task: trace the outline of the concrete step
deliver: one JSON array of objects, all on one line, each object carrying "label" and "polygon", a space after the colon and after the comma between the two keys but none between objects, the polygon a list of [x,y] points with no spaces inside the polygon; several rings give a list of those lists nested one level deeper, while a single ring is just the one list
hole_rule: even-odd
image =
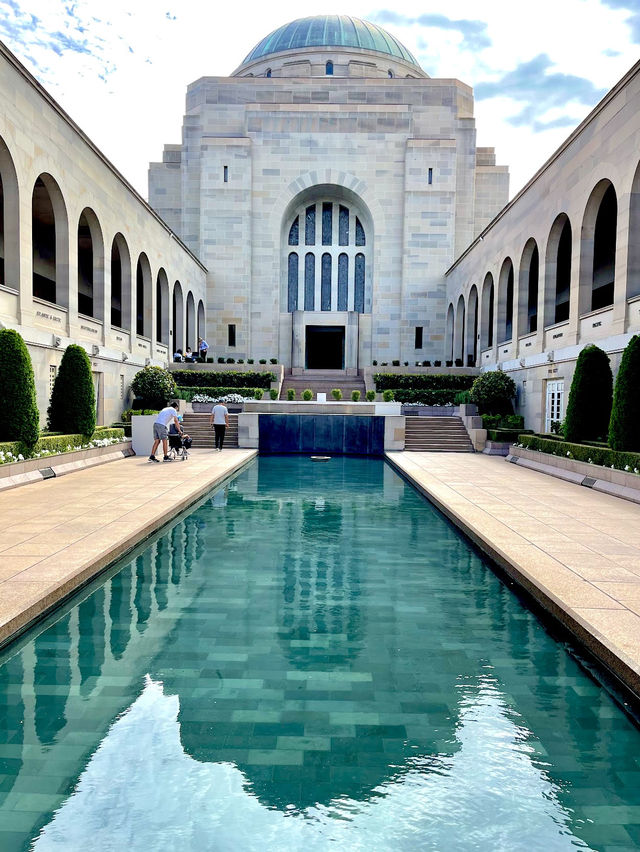
[{"label": "concrete step", "polygon": [[[210,415],[206,413],[186,413],[183,418],[183,428],[192,438],[194,446],[201,448],[212,448],[215,446],[214,439],[214,430],[209,424]],[[226,430],[224,444],[225,447],[238,447],[238,428],[237,415],[229,414],[229,426]]]},{"label": "concrete step", "polygon": [[473,452],[473,448],[467,432],[462,421],[459,417],[416,417],[406,416],[405,421],[405,449],[409,451],[436,452]]}]

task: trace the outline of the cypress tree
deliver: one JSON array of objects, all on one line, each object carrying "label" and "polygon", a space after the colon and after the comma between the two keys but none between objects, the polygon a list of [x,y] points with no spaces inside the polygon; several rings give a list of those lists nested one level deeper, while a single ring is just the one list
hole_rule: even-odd
[{"label": "cypress tree", "polygon": [[611,411],[613,391],[613,381],[609,358],[605,352],[594,344],[583,348],[578,357],[569,395],[564,426],[564,435],[566,440],[575,443],[587,440],[602,440],[606,438]]},{"label": "cypress tree", "polygon": [[87,438],[92,436],[96,427],[95,395],[89,357],[82,346],[73,344],[68,346],[63,356],[56,378],[48,410],[48,426],[51,431],[73,434],[81,434]]},{"label": "cypress tree", "polygon": [[640,335],[635,335],[630,340],[623,353],[616,380],[612,411],[609,429],[609,444],[613,450],[635,452],[640,451]]},{"label": "cypress tree", "polygon": [[30,449],[35,445],[39,437],[39,414],[36,401],[36,391],[32,363],[27,347],[19,333],[12,329],[1,329],[0,334],[0,408],[5,414],[0,420],[0,441],[20,441]]}]

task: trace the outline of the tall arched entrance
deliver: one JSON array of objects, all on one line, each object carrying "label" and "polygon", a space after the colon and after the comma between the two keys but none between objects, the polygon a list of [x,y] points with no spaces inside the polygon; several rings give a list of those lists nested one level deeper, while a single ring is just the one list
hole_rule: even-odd
[{"label": "tall arched entrance", "polygon": [[342,187],[322,184],[303,192],[290,204],[283,220],[282,234],[283,274],[281,293],[281,313],[291,315],[292,368],[312,370],[337,370],[356,371],[358,367],[359,339],[362,315],[371,313],[371,297],[373,225],[369,210],[356,194]]}]

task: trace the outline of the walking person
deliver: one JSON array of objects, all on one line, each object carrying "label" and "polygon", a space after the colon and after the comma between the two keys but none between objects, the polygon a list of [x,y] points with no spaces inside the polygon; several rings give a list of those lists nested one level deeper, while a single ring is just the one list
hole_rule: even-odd
[{"label": "walking person", "polygon": [[198,349],[199,355],[203,362],[207,360],[206,359],[209,347],[205,339],[199,337],[198,342]]},{"label": "walking person", "polygon": [[162,442],[164,456],[163,461],[168,462],[173,461],[168,454],[168,428],[170,424],[174,423],[179,434],[183,435],[183,430],[177,415],[178,403],[175,402],[170,405],[162,409],[157,415],[154,424],[154,442],[149,457],[149,461],[154,462],[160,461],[154,456],[160,442]]},{"label": "walking person", "polygon": [[210,426],[213,425],[215,436],[215,447],[217,453],[222,450],[226,428],[229,426],[229,416],[227,407],[222,402],[218,402],[213,408],[210,417]]}]

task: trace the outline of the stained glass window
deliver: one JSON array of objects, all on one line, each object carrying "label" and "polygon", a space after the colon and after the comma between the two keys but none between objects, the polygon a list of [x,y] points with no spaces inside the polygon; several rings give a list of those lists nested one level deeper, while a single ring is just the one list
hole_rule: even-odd
[{"label": "stained glass window", "polygon": [[321,267],[321,311],[331,311],[331,269],[332,265],[331,260],[331,255],[327,253],[322,254]]},{"label": "stained glass window", "polygon": [[316,308],[314,307],[315,287],[315,256],[311,253],[307,253],[305,257],[305,279],[304,302],[304,310],[308,311],[312,311]]},{"label": "stained glass window", "polygon": [[332,226],[333,204],[330,202],[323,202],[322,207],[322,245],[329,246],[332,244]]},{"label": "stained glass window", "polygon": [[339,207],[339,245],[346,246],[349,244],[349,209],[341,204]]},{"label": "stained glass window", "polygon": [[298,310],[298,275],[299,259],[297,253],[291,252],[288,258],[288,311],[291,312]]},{"label": "stained glass window", "polygon": [[355,258],[354,304],[354,311],[364,313],[364,298],[365,276],[365,259],[364,254],[358,253]]},{"label": "stained glass window", "polygon": [[348,311],[348,257],[346,253],[341,253],[338,258],[338,280],[337,285],[338,289],[337,298],[337,311]]},{"label": "stained glass window", "polygon": [[365,234],[364,229],[358,217],[356,217],[356,226],[355,230],[356,236],[356,240],[355,242],[356,246],[365,246]]},{"label": "stained glass window", "polygon": [[288,243],[291,246],[297,246],[299,243],[299,216],[297,216],[291,226],[289,234]]},{"label": "stained glass window", "polygon": [[316,215],[316,209],[315,204],[306,208],[305,219],[305,245],[315,245]]}]

